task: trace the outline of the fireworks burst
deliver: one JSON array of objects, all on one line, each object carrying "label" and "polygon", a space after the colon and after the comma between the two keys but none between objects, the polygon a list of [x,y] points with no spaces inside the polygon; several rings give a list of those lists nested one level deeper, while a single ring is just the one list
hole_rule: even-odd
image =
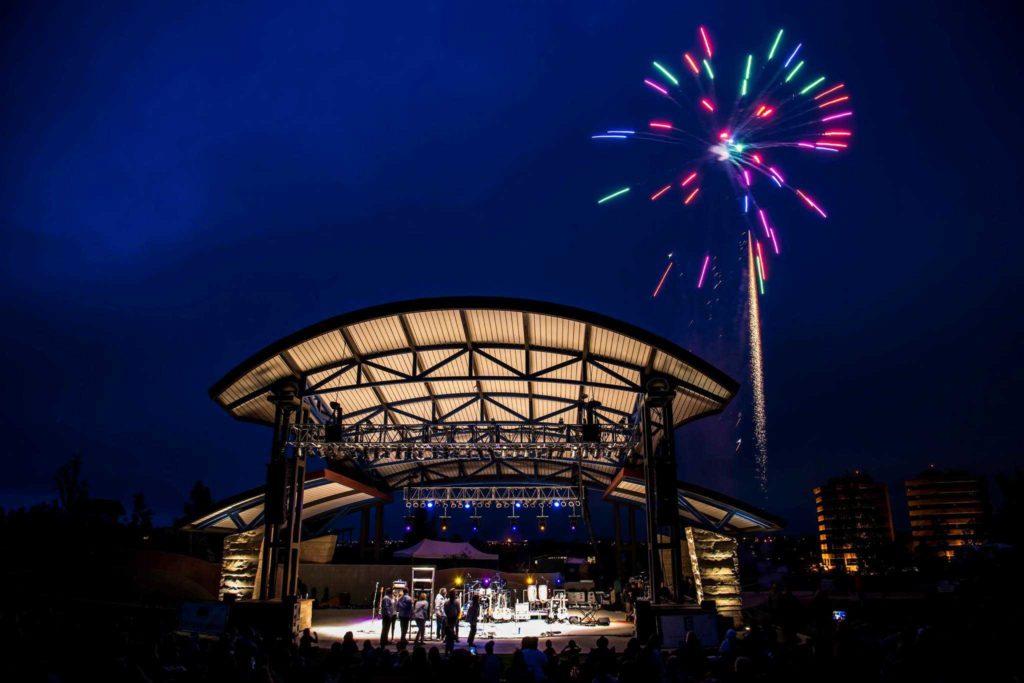
[{"label": "fireworks burst", "polygon": [[[669,104],[670,115],[660,115],[639,126],[613,128],[592,137],[614,143],[641,141],[673,146],[682,153],[672,156],[671,169],[654,177],[613,189],[598,200],[598,205],[638,196],[655,203],[675,200],[688,211],[696,210],[700,204],[721,196],[712,180],[715,175],[726,178],[730,191],[726,196],[734,206],[746,237],[746,284],[750,375],[753,394],[754,443],[757,477],[763,491],[767,491],[767,454],[764,376],[758,295],[764,295],[770,262],[781,254],[779,229],[769,215],[767,205],[781,190],[820,219],[829,218],[824,206],[810,192],[788,179],[773,156],[787,150],[829,155],[848,150],[853,134],[848,125],[853,116],[846,86],[813,71],[801,43],[792,44],[780,28],[758,53],[745,54],[727,69],[716,66],[712,34],[702,25],[695,36],[693,46],[676,60],[654,61],[643,85],[658,101]],[[688,277],[699,291],[704,288],[712,253],[707,249],[669,261],[652,295],[658,297],[673,266]],[[717,90],[724,74],[737,76],[735,89],[724,95]],[[689,260],[693,270],[683,266]]]},{"label": "fireworks burst", "polygon": [[[730,104],[718,94],[711,33],[702,25],[695,36],[694,49],[683,53],[678,63],[653,61],[650,74],[642,82],[657,98],[670,102],[677,115],[652,119],[642,126],[614,128],[591,136],[595,139],[621,142],[632,140],[672,145],[682,150],[670,175],[615,189],[598,199],[598,204],[625,198],[635,189],[650,201],[663,201],[677,194],[682,205],[692,207],[699,203],[709,174],[720,169],[728,179],[736,206],[749,228],[762,235],[757,243],[759,290],[763,295],[768,269],[766,247],[770,247],[774,257],[779,255],[780,236],[761,201],[762,189],[787,191],[822,219],[829,217],[823,207],[808,191],[791,183],[770,156],[782,148],[833,155],[849,148],[853,132],[845,125],[853,115],[844,83],[831,83],[825,75],[809,74],[811,68],[802,57],[802,43],[787,47],[784,30],[779,30],[767,44],[763,59],[747,54],[737,64],[738,87]],[[693,259],[704,274],[709,254]],[[703,284],[703,274],[693,280],[699,289]]]}]

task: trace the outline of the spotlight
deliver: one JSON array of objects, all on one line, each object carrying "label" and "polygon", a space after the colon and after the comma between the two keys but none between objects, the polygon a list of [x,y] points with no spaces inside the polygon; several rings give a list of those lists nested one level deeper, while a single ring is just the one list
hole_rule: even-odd
[{"label": "spotlight", "polygon": [[570,531],[574,532],[577,531],[578,526],[580,518],[575,515],[571,515],[569,521]]},{"label": "spotlight", "polygon": [[538,527],[539,532],[545,532],[547,528],[547,524],[548,518],[546,515],[540,515],[537,517]]},{"label": "spotlight", "polygon": [[462,576],[460,575],[459,575],[455,577],[454,582],[455,586],[462,586],[464,581]]},{"label": "spotlight", "polygon": [[433,508],[434,506],[434,502],[432,501],[427,501],[426,503],[426,507],[429,508]]},{"label": "spotlight", "polygon": [[552,503],[552,507],[556,509],[561,507],[561,502],[557,500],[556,500]]},{"label": "spotlight", "polygon": [[522,502],[520,501],[516,501],[515,503],[515,507],[516,509],[520,509],[522,506]]},{"label": "spotlight", "polygon": [[479,515],[473,515],[469,518],[472,525],[472,531],[475,533],[479,531],[479,525],[481,518]]},{"label": "spotlight", "polygon": [[463,505],[464,509],[471,509],[471,503],[467,501]]},{"label": "spotlight", "polygon": [[442,532],[447,532],[448,530],[450,518],[447,514],[442,514],[440,518],[441,524],[440,528]]},{"label": "spotlight", "polygon": [[404,532],[408,533],[412,531],[415,518],[414,516],[409,515],[404,517]]}]

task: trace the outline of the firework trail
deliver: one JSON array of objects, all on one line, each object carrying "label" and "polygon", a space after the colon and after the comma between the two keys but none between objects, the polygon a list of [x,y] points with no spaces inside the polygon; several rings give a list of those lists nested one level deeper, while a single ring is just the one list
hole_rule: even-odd
[{"label": "firework trail", "polygon": [[753,407],[755,455],[757,476],[762,492],[767,494],[767,456],[766,413],[764,389],[764,376],[758,296],[758,286],[761,282],[760,259],[755,256],[752,236],[748,231],[747,238],[748,339],[749,349],[750,373],[753,391]]}]

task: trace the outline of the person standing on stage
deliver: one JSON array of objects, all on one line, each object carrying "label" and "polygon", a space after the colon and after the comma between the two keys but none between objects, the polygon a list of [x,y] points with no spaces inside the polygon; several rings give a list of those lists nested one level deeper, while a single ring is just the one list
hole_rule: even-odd
[{"label": "person standing on stage", "polygon": [[412,615],[414,604],[412,597],[407,592],[402,591],[399,599],[397,602],[397,612],[401,630],[400,643],[406,643],[409,626]]},{"label": "person standing on stage", "polygon": [[474,646],[474,640],[477,628],[477,623],[480,611],[480,594],[473,592],[466,614],[466,619],[470,626],[467,641],[467,645],[471,647]]},{"label": "person standing on stage", "polygon": [[434,615],[436,630],[436,639],[443,640],[445,616],[444,608],[447,601],[447,589],[442,587],[435,598],[434,603]]},{"label": "person standing on stage", "polygon": [[456,592],[452,591],[444,605],[445,649],[446,654],[450,655],[454,649],[454,645],[456,638],[456,629],[460,614],[460,606],[457,600]]},{"label": "person standing on stage", "polygon": [[418,600],[414,605],[412,615],[418,629],[414,644],[423,644],[425,635],[425,626],[426,620],[430,611],[430,606],[425,593],[421,593]]},{"label": "person standing on stage", "polygon": [[380,641],[380,646],[383,647],[390,643],[390,639],[395,620],[395,603],[393,598],[386,588],[382,590],[382,598],[380,611],[382,622],[382,629]]}]

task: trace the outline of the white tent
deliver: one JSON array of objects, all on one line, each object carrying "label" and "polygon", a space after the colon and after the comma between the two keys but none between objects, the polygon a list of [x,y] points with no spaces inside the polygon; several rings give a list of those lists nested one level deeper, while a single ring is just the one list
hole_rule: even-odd
[{"label": "white tent", "polygon": [[393,553],[394,557],[425,559],[461,559],[493,561],[498,560],[498,555],[485,553],[478,550],[467,542],[457,543],[425,539],[410,547]]}]

